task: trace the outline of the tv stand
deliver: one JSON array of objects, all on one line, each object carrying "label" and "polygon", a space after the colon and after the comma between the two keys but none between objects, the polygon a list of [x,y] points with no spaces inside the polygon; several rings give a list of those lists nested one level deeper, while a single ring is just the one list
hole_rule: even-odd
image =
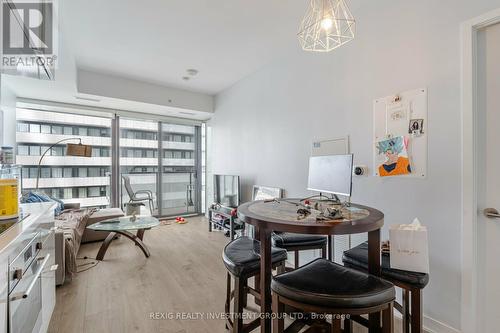
[{"label": "tv stand", "polygon": [[[209,226],[209,232],[212,232],[213,228],[216,228],[228,232],[231,241],[234,240],[236,234],[236,230],[242,229],[244,230],[245,225],[239,220],[236,215],[231,213],[237,208],[226,207],[218,204],[214,204],[209,207],[208,216],[209,214],[208,228]],[[216,216],[221,216],[225,219],[217,219]]]}]

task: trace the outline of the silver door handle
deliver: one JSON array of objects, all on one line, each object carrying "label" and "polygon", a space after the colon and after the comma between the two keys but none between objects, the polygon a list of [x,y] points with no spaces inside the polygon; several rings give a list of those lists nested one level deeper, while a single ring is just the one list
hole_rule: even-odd
[{"label": "silver door handle", "polygon": [[27,298],[31,292],[38,279],[42,273],[44,269],[44,268],[48,261],[50,257],[50,254],[47,254],[45,258],[41,258],[37,260],[43,260],[42,264],[40,266],[35,274],[33,279],[25,292],[22,297],[23,298]]},{"label": "silver door handle", "polygon": [[22,299],[24,299],[28,297],[43,271],[44,268],[48,261],[50,257],[50,254],[48,254],[44,257],[42,257],[35,260],[43,260],[43,261],[40,266],[37,270],[33,277],[33,278],[25,292],[23,292],[17,293],[11,296],[10,301],[16,301]]},{"label": "silver door handle", "polygon": [[500,218],[500,213],[494,208],[485,208],[483,212],[486,217],[491,218]]}]

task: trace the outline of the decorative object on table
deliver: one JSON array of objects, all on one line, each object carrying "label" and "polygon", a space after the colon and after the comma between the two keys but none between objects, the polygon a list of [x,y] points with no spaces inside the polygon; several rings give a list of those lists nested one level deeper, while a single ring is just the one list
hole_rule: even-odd
[{"label": "decorative object on table", "polygon": [[404,224],[392,225],[389,230],[390,240],[390,258],[391,256],[390,264],[391,268],[409,271],[425,273],[429,273],[428,235],[426,227],[421,225],[421,224],[417,218],[415,218],[412,224]]},{"label": "decorative object on table", "polygon": [[[425,178],[427,170],[427,156],[428,148],[427,139],[428,131],[424,130],[424,126],[427,121],[428,104],[427,97],[427,90],[424,88],[420,89],[411,90],[380,98],[373,101],[374,128],[373,137],[373,174],[377,176],[389,176],[419,178]],[[381,155],[379,143],[388,140],[393,139],[399,137],[406,137],[406,153],[408,158],[411,163],[411,172],[386,172],[380,173],[383,169],[380,167],[386,157]]]},{"label": "decorative object on table", "polygon": [[40,188],[39,187],[39,181],[41,174],[41,164],[46,154],[55,146],[63,142],[74,140],[79,141],[79,144],[66,144],[66,156],[88,157],[92,157],[92,146],[88,145],[82,145],[82,139],[77,137],[72,138],[68,138],[60,140],[48,147],[41,156],[38,163],[38,166],[36,182],[36,189]]},{"label": "decorative object on table", "polygon": [[377,154],[378,162],[378,173],[380,177],[384,177],[410,174],[412,171],[407,149],[409,141],[407,137],[401,136],[383,140],[377,143],[378,155]]},{"label": "decorative object on table", "polygon": [[302,49],[306,51],[327,52],[331,51],[355,38],[355,20],[345,0],[310,0],[309,6],[299,28],[298,37]]},{"label": "decorative object on table", "polygon": [[142,206],[144,206],[146,205],[142,202],[127,202],[129,203],[125,203],[126,209],[126,215],[140,215],[140,211]]},{"label": "decorative object on table", "polygon": [[269,200],[283,197],[284,190],[280,188],[275,187],[271,187],[258,185],[254,185],[253,187],[252,194],[252,201],[261,200]]},{"label": "decorative object on table", "polygon": [[135,222],[137,219],[137,217],[136,212],[134,212],[131,217],[130,220],[131,222]]}]

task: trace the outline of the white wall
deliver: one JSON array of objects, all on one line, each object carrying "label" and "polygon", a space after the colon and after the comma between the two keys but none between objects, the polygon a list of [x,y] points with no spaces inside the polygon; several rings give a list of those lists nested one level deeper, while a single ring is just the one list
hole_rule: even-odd
[{"label": "white wall", "polygon": [[415,88],[427,87],[429,92],[429,121],[426,125],[429,142],[428,179],[380,179],[371,176],[355,179],[353,187],[353,201],[380,208],[386,215],[383,237],[387,238],[387,225],[408,222],[417,215],[430,229],[431,278],[424,297],[424,314],[455,328],[460,328],[461,231],[460,164],[460,22],[500,6],[499,1],[487,0],[467,1],[450,0],[394,1],[366,1],[354,14],[357,20],[357,37],[354,41],[328,54],[312,54],[299,50],[270,64],[217,96],[215,116],[210,123],[213,137],[211,144],[213,173],[241,174],[244,199],[249,199],[251,186],[257,184],[284,187],[290,197],[306,195],[307,164],[311,143],[316,138],[333,138],[349,134],[356,164],[372,165],[372,99]]},{"label": "white wall", "polygon": [[[3,139],[2,145],[10,146],[15,147],[16,139],[16,96],[12,90],[6,85],[3,83],[1,84],[0,101],[0,107],[3,113],[3,128],[0,121],[0,135]],[[2,141],[0,138],[0,142]]]}]

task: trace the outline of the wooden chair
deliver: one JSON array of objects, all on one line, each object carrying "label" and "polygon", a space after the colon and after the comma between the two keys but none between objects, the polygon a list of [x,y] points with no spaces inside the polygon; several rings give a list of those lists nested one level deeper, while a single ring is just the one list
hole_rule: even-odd
[{"label": "wooden chair", "polygon": [[[327,237],[322,235],[317,235],[301,234],[291,233],[285,232],[287,233],[274,233],[272,237],[273,245],[277,247],[282,248],[288,251],[294,253],[294,265],[293,269],[299,268],[299,255],[300,251],[309,250],[321,250],[322,258],[327,258]],[[280,268],[279,273],[283,273],[285,271]]]},{"label": "wooden chair", "polygon": [[[393,302],[395,298],[395,290],[393,284],[378,277],[345,267],[324,259],[316,259],[316,260],[295,270],[278,275],[273,278],[271,285],[273,296],[272,304],[273,308],[273,333],[285,333],[284,320],[285,304],[304,312],[310,312],[319,314],[332,315],[331,333],[352,332],[350,317],[382,312],[382,333],[393,333]],[[341,322],[344,317],[344,330],[341,329]],[[374,325],[379,326],[378,322]]]},{"label": "wooden chair", "polygon": [[[240,237],[226,245],[223,251],[223,260],[227,270],[227,289],[225,307],[226,319],[226,328],[235,333],[248,333],[252,331],[260,325],[260,319],[258,318],[245,325],[242,317],[243,309],[246,305],[246,300],[249,293],[260,300],[260,295],[255,289],[248,287],[248,279],[259,275],[260,271],[260,242],[247,237]],[[271,252],[273,267],[284,266],[287,256],[286,250],[273,247]],[[234,299],[233,319],[230,318],[230,303]],[[233,291],[231,287],[231,276],[236,283]]]},{"label": "wooden chair", "polygon": [[[381,276],[385,279],[391,282],[403,290],[402,304],[395,302],[394,307],[402,314],[403,322],[403,333],[419,333],[423,332],[423,309],[422,302],[423,290],[428,283],[429,279],[429,275],[424,273],[411,272],[390,268],[390,256],[383,254],[381,263]],[[343,259],[344,266],[366,272],[368,268],[368,244],[365,242],[354,248],[344,252]],[[360,320],[360,323],[366,325],[366,321]]]}]

